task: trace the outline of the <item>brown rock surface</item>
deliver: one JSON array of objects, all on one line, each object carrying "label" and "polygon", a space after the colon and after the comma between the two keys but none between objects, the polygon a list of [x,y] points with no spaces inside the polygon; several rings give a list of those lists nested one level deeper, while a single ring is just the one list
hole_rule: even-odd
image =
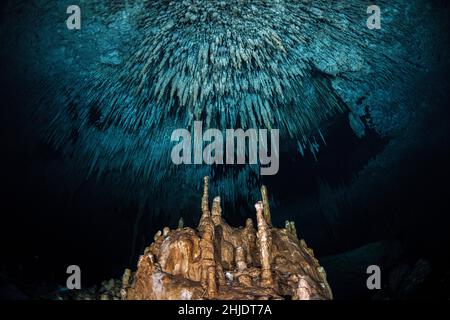
[{"label": "brown rock surface", "polygon": [[208,179],[206,176],[201,205],[202,214],[198,228],[194,229],[180,226],[174,231],[166,227],[155,235],[153,244],[146,248],[138,263],[137,271],[133,274],[128,270],[124,273],[121,294],[123,299],[133,300],[160,299],[281,299],[285,298],[311,300],[318,299],[332,299],[332,293],[327,281],[325,271],[319,264],[312,251],[303,240],[298,240],[294,223],[287,221],[286,228],[279,229],[271,226],[267,187],[262,187],[262,200],[255,205],[257,226],[255,231],[252,219],[247,219],[245,227],[233,228],[223,220],[220,197],[214,198],[211,209],[209,208]]}]

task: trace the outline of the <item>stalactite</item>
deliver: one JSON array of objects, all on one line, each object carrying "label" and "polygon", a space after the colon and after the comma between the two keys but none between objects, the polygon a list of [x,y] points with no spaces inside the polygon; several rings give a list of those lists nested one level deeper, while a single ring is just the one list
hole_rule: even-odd
[{"label": "stalactite", "polygon": [[[365,4],[346,0],[331,7],[327,1],[308,2],[291,0],[279,1],[217,1],[205,0],[187,1],[143,0],[124,3],[80,2],[90,8],[97,20],[86,16],[86,32],[75,39],[61,33],[67,56],[73,56],[73,64],[51,62],[57,69],[54,74],[42,67],[49,58],[43,55],[28,61],[26,67],[38,76],[40,105],[30,113],[38,137],[61,153],[70,172],[83,178],[98,179],[113,190],[119,189],[129,200],[148,201],[166,205],[164,185],[188,180],[194,185],[205,175],[213,177],[216,171],[229,171],[223,167],[175,166],[170,161],[170,134],[176,128],[191,128],[193,121],[202,120],[206,128],[273,128],[281,130],[283,144],[297,144],[300,156],[308,152],[320,159],[319,151],[326,143],[320,129],[324,122],[351,108],[351,126],[362,135],[364,124],[356,120],[362,115],[346,98],[349,90],[347,78],[362,85],[359,91],[374,92],[397,79],[404,84],[414,69],[402,47],[401,35],[408,34],[399,17],[404,5],[383,0],[379,3],[393,8],[389,14],[394,28],[373,32],[363,27],[367,16]],[[215,180],[214,190],[222,197],[222,201],[233,203],[240,197],[257,198],[258,174],[245,166],[237,173],[227,172]],[[75,58],[94,55],[79,44],[83,41],[91,41],[97,46],[104,46],[107,54],[120,48],[121,65],[111,66],[94,59],[84,61]],[[118,23],[123,27],[108,38],[92,30],[93,25],[106,32],[110,23]],[[42,0],[35,7],[45,16],[52,12]],[[374,112],[373,125],[380,131],[383,123]],[[42,52],[53,51],[42,42],[37,42],[43,46]],[[398,49],[390,46],[399,42]],[[162,190],[152,193],[143,190]]]}]

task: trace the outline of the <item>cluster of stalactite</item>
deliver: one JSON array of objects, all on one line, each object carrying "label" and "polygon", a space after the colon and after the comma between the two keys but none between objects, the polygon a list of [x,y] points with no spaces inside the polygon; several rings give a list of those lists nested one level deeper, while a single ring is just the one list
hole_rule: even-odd
[{"label": "cluster of stalactite", "polygon": [[305,300],[332,299],[332,292],[328,284],[325,271],[303,239],[299,240],[294,223],[287,220],[285,228],[277,228],[272,225],[267,189],[263,186],[261,190],[262,200],[256,203],[256,229],[251,218],[247,219],[244,227],[236,228],[229,226],[222,216],[220,197],[215,197],[210,208],[208,178],[205,177],[203,194],[201,204],[202,215],[197,229],[184,227],[182,221],[174,231],[166,227],[154,236],[154,243],[150,245],[139,259],[137,269],[134,273],[127,269],[124,274],[121,293],[123,299],[133,300],[194,299],[280,299],[287,298]]},{"label": "cluster of stalactite", "polygon": [[[115,25],[117,29],[107,28],[117,35],[108,54],[121,56],[121,60],[110,62],[102,56],[97,64],[73,66],[71,73],[62,71],[50,77],[44,75],[41,107],[32,111],[44,139],[66,158],[81,177],[96,177],[129,192],[131,198],[137,196],[143,201],[149,201],[148,188],[153,189],[151,202],[168,203],[163,199],[154,198],[166,193],[163,182],[189,181],[195,186],[204,174],[214,177],[216,192],[221,194],[223,200],[232,203],[240,197],[255,194],[259,180],[259,166],[239,166],[239,173],[224,166],[175,166],[171,161],[170,135],[174,129],[183,128],[192,129],[193,120],[203,120],[204,129],[211,128],[270,128],[279,129],[282,148],[298,150],[301,155],[311,152],[316,156],[327,135],[321,129],[323,122],[348,109],[347,92],[366,92],[400,78],[406,78],[405,64],[399,67],[402,56],[396,52],[382,49],[386,44],[397,43],[399,34],[403,33],[402,24],[374,32],[365,27],[368,3],[351,1],[331,2],[327,1],[201,0],[170,1],[162,0],[91,2],[79,4],[84,9],[89,8],[91,15],[85,15],[81,33],[61,33],[58,37],[65,37],[65,53],[70,57],[84,54],[82,41],[91,41],[94,36],[103,45],[107,36],[88,28]],[[361,136],[364,130],[358,110],[351,110],[351,125]],[[401,12],[401,4],[379,1],[381,6],[385,5],[395,20],[395,12]],[[350,79],[358,88],[350,88],[341,82]],[[48,9],[42,4],[42,14],[46,17]]]}]

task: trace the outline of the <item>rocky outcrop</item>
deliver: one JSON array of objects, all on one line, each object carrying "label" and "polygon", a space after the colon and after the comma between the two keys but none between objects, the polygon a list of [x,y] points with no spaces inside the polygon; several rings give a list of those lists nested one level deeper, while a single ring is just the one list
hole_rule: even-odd
[{"label": "rocky outcrop", "polygon": [[146,248],[137,265],[137,271],[133,274],[128,270],[124,273],[122,288],[122,298],[127,300],[182,299],[280,299],[287,298],[308,300],[325,299],[332,299],[332,293],[327,281],[325,272],[304,240],[298,240],[294,224],[288,221],[285,228],[276,228],[271,225],[266,187],[262,188],[262,201],[255,203],[257,227],[255,230],[252,219],[247,219],[245,227],[234,228],[227,224],[223,218],[220,197],[215,197],[209,208],[209,181],[205,176],[204,189],[201,205],[202,215],[197,229],[180,226],[174,231],[166,227],[155,235],[154,242]]}]

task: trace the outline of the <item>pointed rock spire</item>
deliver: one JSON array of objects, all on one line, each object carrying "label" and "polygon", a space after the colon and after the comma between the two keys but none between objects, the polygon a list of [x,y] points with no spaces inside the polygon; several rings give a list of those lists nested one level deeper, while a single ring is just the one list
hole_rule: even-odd
[{"label": "pointed rock spire", "polygon": [[209,179],[206,175],[204,178],[204,188],[201,205],[202,212],[202,216],[201,216],[198,229],[202,231],[206,222],[206,220],[210,218],[211,216],[209,208]]},{"label": "pointed rock spire", "polygon": [[221,198],[218,196],[214,198],[212,206],[211,215],[213,221],[215,226],[222,224],[222,219],[221,215],[222,211],[221,204]]},{"label": "pointed rock spire", "polygon": [[261,264],[261,277],[260,281],[262,287],[273,287],[273,281],[270,263],[271,259],[271,240],[269,227],[265,220],[263,215],[264,209],[263,203],[260,201],[255,204],[257,219],[257,224],[258,228],[257,235],[257,240],[259,245]]},{"label": "pointed rock spire", "polygon": [[203,215],[207,214],[208,216],[209,214],[209,178],[210,177],[206,176],[204,178],[204,189],[203,193],[201,206]]},{"label": "pointed rock spire", "polygon": [[266,222],[268,225],[272,225],[271,221],[271,217],[269,201],[268,192],[267,188],[264,184],[261,188],[262,201],[264,209],[264,218]]}]

